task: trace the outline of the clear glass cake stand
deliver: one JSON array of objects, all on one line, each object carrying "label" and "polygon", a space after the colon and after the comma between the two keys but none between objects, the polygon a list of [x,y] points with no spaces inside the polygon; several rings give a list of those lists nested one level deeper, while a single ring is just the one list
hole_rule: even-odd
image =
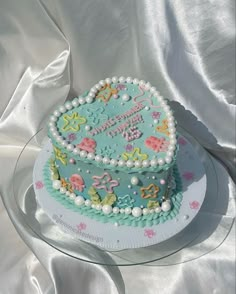
[{"label": "clear glass cake stand", "polygon": [[231,230],[234,219],[234,199],[229,198],[228,183],[228,178],[221,173],[219,168],[220,164],[209,155],[194,138],[189,135],[183,128],[179,128],[179,132],[185,136],[193,145],[196,149],[205,168],[207,177],[207,188],[205,200],[198,214],[195,218],[184,230],[173,237],[161,243],[144,248],[134,249],[129,249],[118,251],[109,251],[75,238],[71,235],[63,232],[57,225],[52,222],[39,206],[36,201],[35,195],[32,183],[32,175],[34,163],[46,138],[46,127],[39,131],[26,143],[19,156],[16,163],[13,178],[13,192],[4,202],[9,214],[20,213],[22,225],[33,231],[36,236],[57,250],[67,255],[83,261],[97,264],[113,266],[127,266],[143,264],[161,266],[172,265],[190,261],[198,258],[210,252],[220,246],[224,241]]}]

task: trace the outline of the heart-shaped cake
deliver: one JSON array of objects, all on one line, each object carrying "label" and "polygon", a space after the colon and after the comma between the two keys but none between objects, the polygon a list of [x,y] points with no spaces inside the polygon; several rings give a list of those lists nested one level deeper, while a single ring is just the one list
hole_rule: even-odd
[{"label": "heart-shaped cake", "polygon": [[120,77],[103,79],[83,95],[58,107],[50,118],[48,134],[53,144],[54,156],[44,169],[50,169],[51,179],[51,184],[55,192],[81,208],[82,213],[99,221],[138,226],[142,226],[156,224],[176,215],[175,206],[172,198],[175,184],[173,172],[177,173],[175,164],[177,151],[176,124],[173,114],[167,102],[159,93],[156,88],[142,80]]}]

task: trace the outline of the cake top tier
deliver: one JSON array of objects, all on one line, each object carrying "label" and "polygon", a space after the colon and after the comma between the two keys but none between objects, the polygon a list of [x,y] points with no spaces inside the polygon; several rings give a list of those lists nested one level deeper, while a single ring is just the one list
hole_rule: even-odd
[{"label": "cake top tier", "polygon": [[49,136],[62,154],[64,149],[64,151],[71,153],[71,158],[87,161],[108,168],[131,171],[143,170],[142,171],[153,169],[157,171],[169,168],[175,158],[176,140],[176,134],[175,123],[172,112],[167,103],[155,88],[144,81],[136,79],[120,77],[121,78],[114,77],[102,80],[93,87],[84,95],[69,102],[55,110],[50,119],[49,126]]}]

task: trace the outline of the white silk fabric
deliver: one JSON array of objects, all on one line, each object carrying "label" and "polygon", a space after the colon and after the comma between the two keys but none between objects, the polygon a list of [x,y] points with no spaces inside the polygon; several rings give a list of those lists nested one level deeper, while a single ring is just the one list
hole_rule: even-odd
[{"label": "white silk fabric", "polygon": [[[27,141],[43,126],[50,112],[59,104],[80,94],[102,78],[123,75],[143,79],[156,86],[162,95],[170,100],[178,123],[197,139],[205,149],[218,159],[214,161],[221,187],[226,187],[227,195],[234,203],[235,197],[234,183],[229,175],[235,179],[235,48],[235,20],[234,1],[229,0],[223,1],[192,1],[116,0],[60,0],[56,1],[48,0],[1,0],[0,5],[0,87],[1,91],[0,106],[0,194],[5,200],[11,192],[13,171],[19,153]],[[59,294],[105,294],[207,293],[235,293],[235,273],[235,237],[233,229],[217,249],[214,245],[215,239],[211,239],[213,251],[202,248],[207,254],[195,260],[175,265],[160,264],[156,266],[152,264],[126,267],[104,266],[77,260],[57,251],[38,238],[8,206],[7,208],[11,221],[1,201],[0,206],[0,294],[52,293]],[[233,219],[234,210],[229,213]],[[227,168],[228,174],[222,165]]]}]

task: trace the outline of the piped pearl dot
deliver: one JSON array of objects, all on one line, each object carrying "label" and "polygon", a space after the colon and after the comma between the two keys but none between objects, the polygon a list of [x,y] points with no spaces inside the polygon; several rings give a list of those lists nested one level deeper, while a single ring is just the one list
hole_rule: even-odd
[{"label": "piped pearl dot", "polygon": [[173,157],[173,151],[167,151],[166,155],[172,157]]},{"label": "piped pearl dot", "polygon": [[142,166],[142,162],[138,160],[136,161],[135,162],[135,166],[136,168],[140,168]]},{"label": "piped pearl dot", "polygon": [[130,97],[128,94],[123,94],[121,98],[122,98],[122,100],[126,102],[129,101]]},{"label": "piped pearl dot", "polygon": [[134,164],[133,161],[129,160],[126,162],[127,167],[129,168],[133,167]]},{"label": "piped pearl dot", "polygon": [[73,151],[74,154],[78,154],[79,152],[80,151],[76,148],[74,148]]},{"label": "piped pearl dot", "polygon": [[109,205],[104,205],[102,208],[103,213],[106,214],[106,215],[111,213],[112,211],[112,207]]},{"label": "piped pearl dot", "polygon": [[65,106],[67,110],[71,110],[72,108],[72,106],[71,101],[70,103],[69,101],[65,103]]},{"label": "piped pearl dot", "polygon": [[113,78],[112,76],[112,81],[113,83],[117,83],[118,81],[118,77],[114,76]]},{"label": "piped pearl dot", "polygon": [[90,160],[94,159],[95,157],[94,153],[88,153],[87,158]]},{"label": "piped pearl dot", "polygon": [[95,156],[95,161],[97,162],[101,162],[102,160],[102,156],[98,155]]},{"label": "piped pearl dot", "polygon": [[134,217],[138,217],[142,215],[142,209],[139,207],[134,207],[132,210],[132,214]]},{"label": "piped pearl dot", "polygon": [[60,112],[62,113],[66,112],[66,110],[65,106],[60,106],[59,109]]},{"label": "piped pearl dot", "polygon": [[53,185],[52,185],[54,189],[59,190],[61,188],[61,184],[60,180],[54,180],[53,183]]},{"label": "piped pearl dot", "polygon": [[186,220],[190,217],[188,215],[184,215],[184,220]]},{"label": "piped pearl dot", "polygon": [[50,121],[55,122],[57,121],[57,116],[56,118],[53,114],[50,118]]},{"label": "piped pearl dot", "polygon": [[142,166],[145,167],[149,167],[150,162],[148,161],[150,160],[145,160],[142,162]]},{"label": "piped pearl dot", "polygon": [[104,80],[100,80],[102,81],[99,81],[99,83],[102,87],[105,86],[106,82]]},{"label": "piped pearl dot", "polygon": [[69,196],[70,199],[73,200],[76,198],[76,194],[74,193],[70,193]]},{"label": "piped pearl dot", "polygon": [[123,160],[119,160],[118,165],[118,166],[123,167],[125,166],[125,161]]},{"label": "piped pearl dot", "polygon": [[81,155],[79,156],[83,158],[87,157],[87,152],[83,150],[81,151],[80,151],[79,155]]},{"label": "piped pearl dot", "polygon": [[132,81],[133,81],[131,77],[127,77],[126,81],[128,82],[126,83],[132,83]]},{"label": "piped pearl dot", "polygon": [[79,104],[79,103],[77,98],[75,98],[72,102],[73,107],[77,107]]},{"label": "piped pearl dot", "polygon": [[111,84],[112,82],[111,78],[106,78],[105,80],[107,84]]},{"label": "piped pearl dot", "polygon": [[134,185],[138,185],[139,181],[138,177],[134,176],[131,178],[131,184]]},{"label": "piped pearl dot", "polygon": [[85,127],[86,132],[87,130],[88,132],[91,128],[91,126],[87,125]]},{"label": "piped pearl dot", "polygon": [[115,221],[114,226],[118,227],[120,225],[118,224],[120,223],[116,222]]},{"label": "piped pearl dot", "polygon": [[93,97],[89,96],[88,95],[85,99],[88,104],[89,102],[89,104],[93,102]]},{"label": "piped pearl dot", "polygon": [[121,76],[119,79],[120,84],[121,83],[125,82],[125,77]]},{"label": "piped pearl dot", "polygon": [[55,110],[53,114],[55,115],[53,116],[59,117],[61,115],[60,111],[56,110]]},{"label": "piped pearl dot", "polygon": [[155,118],[153,122],[156,124],[158,123],[158,120],[156,119]]},{"label": "piped pearl dot", "polygon": [[68,151],[73,151],[74,147],[72,144],[68,144],[66,148],[67,148]]},{"label": "piped pearl dot", "polygon": [[168,148],[168,151],[174,151],[175,149],[175,145],[170,144]]},{"label": "piped pearl dot", "polygon": [[121,208],[120,211],[121,214],[125,213],[125,209]]},{"label": "piped pearl dot", "polygon": [[99,90],[103,87],[99,84],[96,84],[95,87],[98,91]]},{"label": "piped pearl dot", "polygon": [[172,160],[172,158],[168,156],[165,157],[165,162],[168,163],[170,163]]},{"label": "piped pearl dot", "polygon": [[102,205],[101,204],[97,204],[95,208],[97,209],[95,210],[101,210],[102,209]]},{"label": "piped pearl dot", "polygon": [[147,110],[147,112],[150,108],[151,107],[145,106],[145,110]]},{"label": "piped pearl dot", "polygon": [[150,162],[151,166],[153,167],[157,166],[157,162],[158,164],[157,159],[152,159]]},{"label": "piped pearl dot", "polygon": [[118,94],[113,94],[113,96],[112,96],[114,99],[118,99],[119,95],[118,97]]},{"label": "piped pearl dot", "polygon": [[166,201],[162,203],[161,207],[162,211],[166,212],[170,210],[171,209],[171,205],[170,202]]},{"label": "piped pearl dot", "polygon": [[126,186],[130,189],[131,189],[131,185]]},{"label": "piped pearl dot", "polygon": [[75,202],[76,205],[79,206],[83,205],[85,201],[83,197],[81,196],[77,196],[74,202]]},{"label": "piped pearl dot", "polygon": [[90,170],[86,170],[86,173],[89,174],[90,174]]},{"label": "piped pearl dot", "polygon": [[109,164],[110,163],[110,159],[108,157],[104,157],[103,160],[104,165],[105,164]]},{"label": "piped pearl dot", "polygon": [[152,176],[153,181],[155,179],[157,178],[154,176]]},{"label": "piped pearl dot", "polygon": [[155,87],[151,87],[150,89],[150,93],[154,94],[156,92],[156,88]]},{"label": "piped pearl dot", "polygon": [[70,192],[68,191],[67,190],[65,194],[68,196],[70,196]]},{"label": "piped pearl dot", "polygon": [[111,159],[110,164],[114,166],[117,166],[117,160],[115,159]]},{"label": "piped pearl dot", "polygon": [[133,84],[138,84],[139,82],[140,81],[136,78],[134,79],[133,80]]}]

